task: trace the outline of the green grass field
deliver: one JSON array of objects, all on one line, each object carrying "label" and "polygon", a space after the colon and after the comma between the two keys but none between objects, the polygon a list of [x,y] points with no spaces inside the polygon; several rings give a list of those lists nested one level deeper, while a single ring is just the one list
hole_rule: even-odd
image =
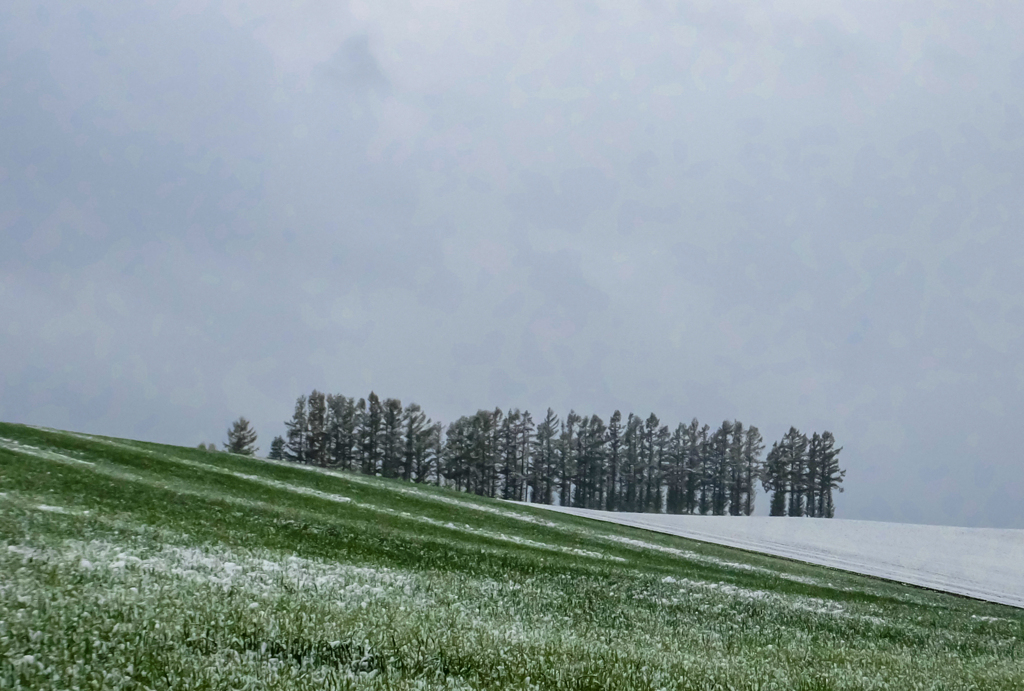
[{"label": "green grass field", "polygon": [[1023,689],[1024,685],[1024,612],[808,565],[416,485],[175,447],[0,424],[0,689],[378,689],[471,688],[504,689]]}]

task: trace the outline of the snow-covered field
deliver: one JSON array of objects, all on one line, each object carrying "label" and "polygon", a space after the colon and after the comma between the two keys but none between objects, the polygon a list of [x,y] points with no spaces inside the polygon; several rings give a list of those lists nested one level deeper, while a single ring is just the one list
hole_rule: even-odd
[{"label": "snow-covered field", "polygon": [[620,513],[563,507],[544,507],[567,513],[831,567],[1013,606],[1024,608],[1024,530],[950,527],[837,519],[827,520],[804,518],[707,516]]}]

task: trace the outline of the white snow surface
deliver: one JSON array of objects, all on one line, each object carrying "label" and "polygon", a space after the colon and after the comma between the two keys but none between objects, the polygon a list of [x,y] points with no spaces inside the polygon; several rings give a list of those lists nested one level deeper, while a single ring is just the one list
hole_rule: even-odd
[{"label": "white snow surface", "polygon": [[544,506],[549,509],[571,514],[825,566],[1017,607],[1024,608],[1024,530],[959,527],[892,523],[856,520],[771,517],[697,516],[610,512],[566,507]]}]

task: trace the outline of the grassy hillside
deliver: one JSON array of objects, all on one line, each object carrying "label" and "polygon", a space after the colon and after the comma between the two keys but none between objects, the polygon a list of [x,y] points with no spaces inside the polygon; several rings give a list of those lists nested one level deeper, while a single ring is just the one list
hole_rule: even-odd
[{"label": "grassy hillside", "polygon": [[0,424],[0,688],[71,689],[563,688],[568,689],[1024,689],[1024,612],[787,561],[431,488],[188,449]]}]

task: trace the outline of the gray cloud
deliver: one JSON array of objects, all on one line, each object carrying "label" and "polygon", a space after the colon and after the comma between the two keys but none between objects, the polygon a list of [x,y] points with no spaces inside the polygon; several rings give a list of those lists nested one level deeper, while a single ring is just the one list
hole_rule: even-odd
[{"label": "gray cloud", "polygon": [[23,3],[0,11],[0,396],[0,418],[188,444],[219,439],[230,420],[244,413],[269,441],[297,395],[314,387],[362,396],[369,390],[418,402],[441,419],[497,405],[610,414],[616,407],[676,420],[740,418],[776,438],[790,426],[835,431],[850,470],[839,513],[851,517],[1024,527],[1015,508],[1024,498],[1024,468],[1008,431],[1024,409],[1022,241],[1024,214],[1024,57],[1018,47],[1024,12],[1014,7],[808,4],[755,12],[740,3],[581,4],[556,8],[526,3],[397,8],[356,2],[332,7],[190,0],[172,7],[101,3]]}]

